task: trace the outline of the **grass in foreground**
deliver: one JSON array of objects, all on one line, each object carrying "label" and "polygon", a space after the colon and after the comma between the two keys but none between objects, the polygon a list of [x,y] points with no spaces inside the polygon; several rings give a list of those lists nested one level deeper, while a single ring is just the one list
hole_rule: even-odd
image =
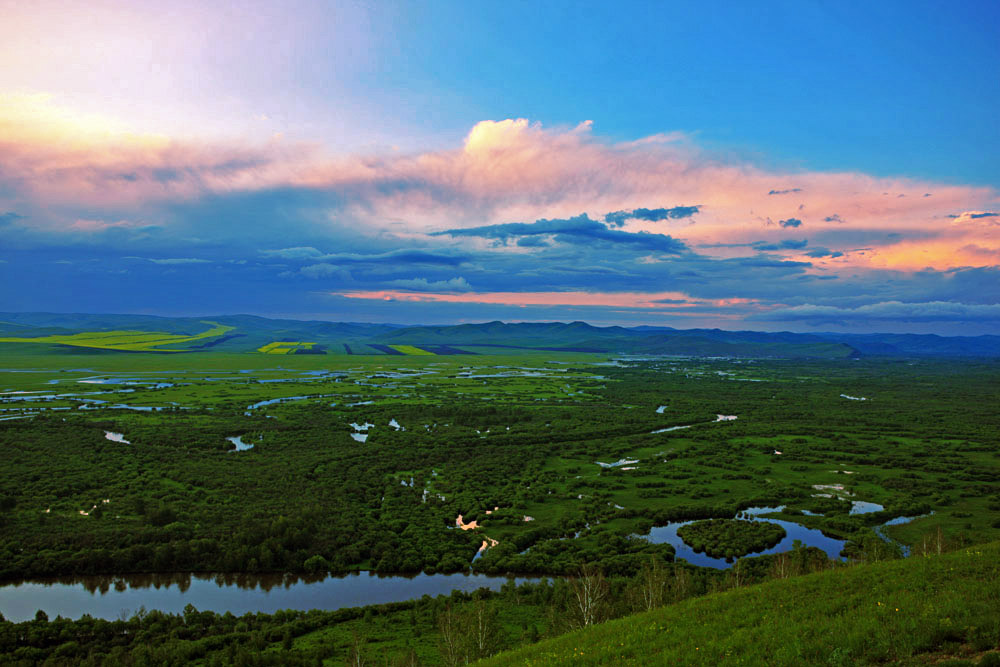
[{"label": "grass in foreground", "polygon": [[712,595],[598,625],[500,655],[484,663],[500,665],[598,664],[685,665],[706,664],[845,665],[887,663],[908,664],[943,663],[961,657],[979,658],[1000,649],[1000,542],[966,548],[941,556],[922,557],[837,570],[763,584]]}]

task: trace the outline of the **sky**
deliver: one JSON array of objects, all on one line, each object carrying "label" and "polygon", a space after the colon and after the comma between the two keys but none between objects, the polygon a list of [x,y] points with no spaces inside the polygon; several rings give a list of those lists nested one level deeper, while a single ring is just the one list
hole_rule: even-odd
[{"label": "sky", "polygon": [[245,313],[301,319],[434,324],[504,320],[764,330],[1000,334],[1000,39],[1000,5],[994,2],[769,2],[760,3],[564,2],[190,2],[0,1],[0,311],[26,311],[208,315]]}]

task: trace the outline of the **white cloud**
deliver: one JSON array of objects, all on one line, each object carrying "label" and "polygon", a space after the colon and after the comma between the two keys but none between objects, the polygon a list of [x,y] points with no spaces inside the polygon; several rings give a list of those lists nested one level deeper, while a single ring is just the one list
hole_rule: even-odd
[{"label": "white cloud", "polygon": [[388,281],[387,285],[421,291],[469,291],[473,288],[464,277],[457,277],[448,280],[434,281],[430,281],[424,278],[403,279]]},{"label": "white cloud", "polygon": [[1000,304],[966,304],[954,302],[937,301],[913,303],[906,303],[898,301],[888,301],[851,308],[845,308],[808,304],[787,308],[782,308],[750,316],[750,319],[772,321],[801,321],[834,322],[881,320],[917,322],[1000,322]]}]

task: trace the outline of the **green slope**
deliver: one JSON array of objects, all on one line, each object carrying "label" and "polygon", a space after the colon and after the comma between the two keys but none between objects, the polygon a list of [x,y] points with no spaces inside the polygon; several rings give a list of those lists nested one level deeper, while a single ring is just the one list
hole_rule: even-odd
[{"label": "green slope", "polygon": [[[1000,647],[1000,543],[993,542],[942,555],[851,567],[766,583],[699,598],[587,628],[514,651],[499,654],[485,663],[500,665],[597,664],[672,665],[727,664],[736,665],[846,665],[882,663],[927,664],[964,656],[976,661]],[[1000,657],[990,656],[984,665]]]}]

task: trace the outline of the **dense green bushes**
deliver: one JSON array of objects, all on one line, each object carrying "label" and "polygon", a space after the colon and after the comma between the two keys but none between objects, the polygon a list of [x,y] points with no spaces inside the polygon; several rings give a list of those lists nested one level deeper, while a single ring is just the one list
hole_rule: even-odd
[{"label": "dense green bushes", "polygon": [[[0,578],[99,573],[194,571],[308,572],[368,569],[380,572],[450,572],[475,568],[486,572],[565,573],[582,563],[598,563],[610,573],[633,574],[651,553],[670,560],[672,550],[632,538],[667,522],[731,517],[750,506],[787,506],[790,519],[845,540],[897,516],[930,515],[918,523],[942,527],[947,537],[987,538],[1000,530],[1000,466],[990,446],[998,437],[993,410],[1000,397],[996,365],[967,362],[741,362],[737,360],[653,360],[623,367],[554,365],[548,375],[484,379],[460,376],[488,372],[495,359],[396,359],[376,362],[346,357],[341,362],[360,371],[317,383],[274,371],[281,383],[250,382],[247,375],[211,382],[189,378],[163,390],[141,389],[106,399],[136,402],[168,397],[188,409],[146,413],[109,409],[44,413],[31,419],[0,421]],[[0,373],[6,388],[45,389],[49,375]],[[382,366],[394,363],[440,370],[439,375],[396,378]],[[852,498],[883,504],[885,512],[851,516]],[[251,402],[298,395],[315,398],[276,404],[244,414]],[[351,423],[376,423],[364,444],[351,440]],[[249,451],[227,452],[227,437],[242,434],[255,446]],[[818,499],[814,485],[843,485],[845,492]],[[466,533],[454,527],[459,513],[483,527]],[[485,535],[500,543],[472,562]],[[123,432],[130,445],[105,440],[103,430]],[[838,399],[840,391],[874,398],[863,403]],[[597,463],[637,459],[637,464],[602,469]],[[715,414],[737,414],[738,420],[715,424]],[[659,434],[653,432],[680,423],[692,428]],[[917,528],[901,527],[890,530],[899,538]],[[52,370],[52,377],[64,383],[67,373]],[[654,412],[669,397],[669,412]],[[316,356],[317,365],[340,362]],[[407,430],[388,427],[393,418]]]},{"label": "dense green bushes", "polygon": [[725,558],[729,560],[751,553],[763,551],[777,545],[786,535],[785,529],[780,525],[767,522],[724,519],[710,519],[679,526],[677,533],[695,552],[703,552],[714,558]]}]

